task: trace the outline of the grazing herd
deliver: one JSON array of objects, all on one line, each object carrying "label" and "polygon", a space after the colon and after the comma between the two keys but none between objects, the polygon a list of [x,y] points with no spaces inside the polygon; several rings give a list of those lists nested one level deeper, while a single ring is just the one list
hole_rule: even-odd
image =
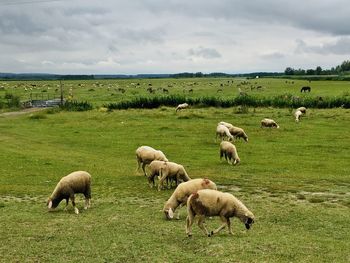
[{"label": "grazing herd", "polygon": [[[175,181],[176,188],[168,200],[164,204],[163,211],[167,219],[180,219],[179,209],[183,206],[187,206],[186,231],[187,236],[192,236],[192,227],[195,217],[198,217],[198,227],[209,237],[217,233],[227,226],[230,234],[232,233],[230,218],[236,217],[245,225],[246,229],[250,229],[255,220],[253,213],[239,200],[231,194],[222,192],[217,190],[217,185],[212,181],[206,178],[200,178],[194,179],[190,178],[183,165],[169,161],[163,152],[155,149],[149,146],[140,146],[135,150],[138,170],[142,169],[144,175],[148,180],[150,187],[155,187],[155,178],[158,177],[158,191],[162,191],[165,181],[169,189]],[[82,171],[76,171],[62,178],[58,183],[47,202],[47,206],[50,211],[57,207],[62,200],[66,200],[66,209],[70,199],[76,215],[80,213],[75,204],[75,194],[82,193],[85,197],[85,209],[90,208],[91,192],[91,176],[88,172]],[[227,162],[232,165],[238,165],[241,161],[237,152],[236,146],[232,143],[236,139],[242,138],[245,142],[248,142],[248,136],[244,130],[227,122],[222,121],[217,124],[215,141],[219,137],[221,140],[219,148],[220,150],[220,160],[224,157]],[[206,217],[211,217],[214,216],[219,216],[223,225],[212,231],[208,231],[204,224]],[[278,129],[279,125],[272,119],[264,118],[261,122],[261,128],[265,127]],[[306,107],[299,107],[294,113],[295,121],[299,122],[302,115],[306,114]],[[188,105],[180,104],[175,110],[188,108]]]}]

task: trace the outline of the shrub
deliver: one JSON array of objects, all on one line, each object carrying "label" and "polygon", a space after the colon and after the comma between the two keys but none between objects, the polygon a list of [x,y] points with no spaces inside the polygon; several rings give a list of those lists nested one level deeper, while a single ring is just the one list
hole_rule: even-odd
[{"label": "shrub", "polygon": [[85,111],[92,110],[93,108],[92,104],[86,101],[85,102],[71,101],[67,101],[61,106],[61,109],[68,111]]},{"label": "shrub", "polygon": [[21,105],[20,101],[20,97],[19,96],[8,93],[6,93],[4,97],[7,101],[6,106],[9,108],[19,108]]}]

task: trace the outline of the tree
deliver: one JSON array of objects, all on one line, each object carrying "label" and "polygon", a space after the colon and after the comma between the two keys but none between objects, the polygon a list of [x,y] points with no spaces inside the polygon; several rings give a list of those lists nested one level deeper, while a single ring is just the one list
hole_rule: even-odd
[{"label": "tree", "polygon": [[288,66],[285,70],[285,75],[294,75],[294,71],[295,71],[293,68],[289,67]]},{"label": "tree", "polygon": [[319,66],[317,66],[315,72],[316,75],[321,75],[322,72],[322,68]]}]

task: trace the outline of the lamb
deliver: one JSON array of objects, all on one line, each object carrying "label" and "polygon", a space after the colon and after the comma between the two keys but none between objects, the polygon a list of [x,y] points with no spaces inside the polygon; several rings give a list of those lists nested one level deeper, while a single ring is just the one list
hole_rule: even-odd
[{"label": "lamb", "polygon": [[[246,229],[250,229],[250,228],[254,222],[255,217],[251,211],[249,211],[245,205],[230,193],[224,193],[216,190],[208,189],[202,189],[204,190],[199,190],[195,193],[191,194],[187,201],[187,207],[188,215],[186,219],[186,233],[190,238],[192,235],[192,231],[191,227],[194,221],[195,216],[198,215],[199,219],[198,221],[198,225],[208,237],[209,237],[217,233],[221,230],[227,225],[229,233],[233,234],[230,221],[230,217],[235,217],[240,218],[241,222],[245,224]],[[209,232],[204,225],[205,219],[208,216],[219,216],[223,223],[220,227],[213,231]]]},{"label": "lamb", "polygon": [[226,160],[229,164],[235,165],[239,163],[240,163],[240,159],[237,153],[236,147],[231,143],[226,141],[222,141],[220,144],[220,161],[224,155],[225,158]]},{"label": "lamb", "polygon": [[300,110],[298,110],[294,113],[295,119],[295,121],[298,122],[300,121],[301,117],[303,114]]},{"label": "lamb", "polygon": [[146,165],[151,163],[153,160],[168,161],[168,160],[162,151],[158,150],[155,150],[154,148],[147,146],[140,146],[136,151],[136,157],[138,165],[137,171],[138,170],[139,170],[142,163],[142,169],[144,173],[145,176],[147,176],[145,171],[145,167]]},{"label": "lamb", "polygon": [[241,128],[233,126],[234,127],[229,128],[229,131],[231,135],[235,138],[243,138],[247,143],[248,141],[248,137],[244,130]]},{"label": "lamb", "polygon": [[216,129],[216,140],[219,136],[220,137],[222,141],[223,140],[226,138],[228,138],[228,140],[234,140],[234,138],[231,134],[229,130],[226,126],[219,124]]},{"label": "lamb", "polygon": [[172,162],[165,162],[165,163],[162,167],[161,165],[160,172],[161,178],[158,185],[158,191],[160,191],[162,187],[164,180],[170,178],[168,179],[172,178],[176,179],[176,182],[179,182],[180,180],[186,182],[190,180],[191,180],[183,166],[179,164]]},{"label": "lamb", "polygon": [[271,119],[266,118],[262,120],[261,121],[261,127],[272,127],[279,128],[279,126],[275,121]]},{"label": "lamb", "polygon": [[56,186],[53,192],[49,198],[47,202],[48,207],[50,210],[56,208],[63,199],[66,199],[66,204],[65,211],[68,205],[69,199],[71,200],[75,213],[79,215],[79,211],[75,204],[75,193],[83,193],[85,197],[85,204],[84,209],[90,208],[91,192],[91,176],[88,172],[82,171],[77,171],[73,172],[62,178]]},{"label": "lamb", "polygon": [[189,107],[189,104],[185,103],[181,104],[179,104],[176,108],[176,112],[179,110],[185,109]]},{"label": "lamb", "polygon": [[[180,206],[179,210],[182,206],[186,205],[188,197],[193,193],[201,189],[212,189],[217,190],[216,184],[210,180],[208,179],[194,179],[180,184],[179,184],[171,196],[166,202],[164,206],[163,211],[164,212],[167,219],[173,219],[174,215],[176,209]],[[176,218],[179,219],[180,215],[179,211]]]}]

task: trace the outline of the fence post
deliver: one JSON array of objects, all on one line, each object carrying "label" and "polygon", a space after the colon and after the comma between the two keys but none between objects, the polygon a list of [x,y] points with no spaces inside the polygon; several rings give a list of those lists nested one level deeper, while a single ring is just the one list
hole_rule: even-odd
[{"label": "fence post", "polygon": [[61,92],[60,99],[60,105],[63,106],[63,91],[62,82],[60,79],[60,94]]}]

